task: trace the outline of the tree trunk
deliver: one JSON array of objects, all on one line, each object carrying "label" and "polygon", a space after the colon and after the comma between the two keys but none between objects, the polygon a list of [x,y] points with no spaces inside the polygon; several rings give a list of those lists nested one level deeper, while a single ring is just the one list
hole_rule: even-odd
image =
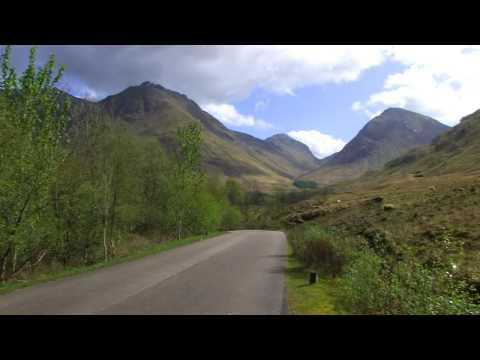
[{"label": "tree trunk", "polygon": [[6,259],[4,259],[2,260],[1,269],[1,280],[4,285],[6,281],[6,263],[7,265]]},{"label": "tree trunk", "polygon": [[110,209],[110,222],[109,226],[110,232],[110,243],[111,255],[112,259],[115,255],[115,245],[113,237],[114,229],[116,218],[116,214],[115,210],[117,202],[117,186],[115,186],[113,190],[113,196],[112,203]]},{"label": "tree trunk", "polygon": [[31,265],[32,269],[33,272],[34,267],[40,264],[41,262],[44,258],[48,252],[47,250],[44,250],[40,255],[36,261]]},{"label": "tree trunk", "polygon": [[12,245],[10,243],[6,251],[2,257],[0,272],[0,278],[3,284],[4,283],[5,283],[7,279],[7,267],[9,252],[10,254]]},{"label": "tree trunk", "polygon": [[86,246],[84,248],[83,260],[85,265],[89,264],[88,263],[88,250]]},{"label": "tree trunk", "polygon": [[104,260],[107,261],[108,259],[108,254],[107,237],[107,225],[105,220],[104,223],[103,232],[103,236],[104,254]]},{"label": "tree trunk", "polygon": [[15,273],[16,272],[17,258],[17,251],[16,247],[14,247],[13,254],[12,269],[12,273]]},{"label": "tree trunk", "polygon": [[180,240],[182,235],[182,219],[180,219],[178,224],[177,225],[177,236],[178,240]]},{"label": "tree trunk", "polygon": [[104,175],[104,204],[103,225],[103,234],[104,256],[104,260],[107,261],[108,259],[108,243],[107,239],[108,223],[108,182],[107,175]]}]

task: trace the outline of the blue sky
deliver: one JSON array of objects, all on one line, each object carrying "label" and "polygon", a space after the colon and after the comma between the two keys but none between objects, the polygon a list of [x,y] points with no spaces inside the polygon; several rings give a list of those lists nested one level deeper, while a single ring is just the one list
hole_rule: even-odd
[{"label": "blue sky", "polygon": [[[253,114],[258,118],[272,124],[273,128],[252,128],[247,132],[262,139],[277,133],[286,133],[299,130],[315,130],[349,142],[368,121],[369,117],[364,113],[352,110],[352,104],[356,101],[362,101],[367,99],[369,95],[382,89],[384,81],[389,74],[402,70],[404,66],[393,62],[389,62],[363,72],[357,81],[340,84],[326,84],[309,86],[296,90],[294,95],[284,94],[275,94],[256,88],[246,100],[232,103],[241,114]],[[230,126],[239,131],[246,130],[243,126]],[[256,104],[261,103],[266,104],[256,109]]]},{"label": "blue sky", "polygon": [[[462,117],[480,108],[479,88],[480,80],[480,46],[458,45],[248,45],[138,46],[89,46],[39,46],[39,58],[43,62],[51,52],[56,54],[58,61],[66,66],[65,89],[74,95],[98,100],[121,91],[127,87],[149,81],[185,94],[230,128],[251,134],[263,139],[275,133],[287,133],[308,146],[319,159],[339,150],[373,117],[389,107],[401,107],[430,116],[448,125],[456,125]],[[29,46],[14,47],[14,63],[21,68],[26,64]]]}]

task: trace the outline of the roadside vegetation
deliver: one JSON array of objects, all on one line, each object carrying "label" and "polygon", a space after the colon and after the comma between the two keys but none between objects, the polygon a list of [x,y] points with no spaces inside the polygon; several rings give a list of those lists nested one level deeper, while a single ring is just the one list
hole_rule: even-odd
[{"label": "roadside vegetation", "polygon": [[[202,126],[197,122],[185,121],[175,129],[175,143],[168,155],[157,137],[141,135],[126,123],[104,113],[89,112],[85,117],[72,122],[72,105],[69,97],[56,88],[64,73],[52,55],[45,65],[37,68],[35,47],[31,51],[28,66],[22,74],[17,74],[11,63],[11,48],[7,46],[1,57],[0,102],[0,292],[133,259],[190,243],[224,231],[239,229],[287,229],[291,253],[288,260],[287,279],[291,312],[301,314],[480,314],[480,177],[475,165],[462,175],[452,171],[474,163],[475,151],[468,157],[457,155],[448,175],[432,176],[414,167],[415,172],[393,178],[395,168],[425,155],[414,152],[389,164],[383,178],[373,173],[349,183],[326,187],[307,181],[295,181],[298,190],[287,192],[246,191],[238,182],[208,175],[202,170]],[[309,270],[319,273],[319,281],[311,286],[306,283]],[[473,128],[479,123],[474,119],[464,123]],[[437,147],[450,149],[450,145],[437,141]],[[472,135],[471,146],[476,151],[477,143]],[[424,162],[436,162],[425,156]]]},{"label": "roadside vegetation", "polygon": [[[415,249],[406,245],[396,246],[384,238],[375,238],[368,240],[361,236],[348,236],[331,228],[326,228],[311,221],[295,227],[289,231],[288,238],[294,255],[304,269],[318,272],[320,279],[318,287],[324,288],[327,283],[330,296],[317,298],[316,308],[326,307],[325,313],[330,313],[332,300],[337,313],[354,314],[417,314],[426,315],[449,314],[480,314],[480,298],[475,288],[457,276],[456,265],[458,258],[457,251],[445,251],[441,257],[437,257],[435,262],[423,261],[416,253]],[[304,285],[308,290],[307,279],[307,273],[303,271],[302,277]],[[304,290],[303,298],[307,299],[312,296],[312,291]],[[293,274],[289,274],[291,283]],[[307,313],[312,310],[307,308]]]},{"label": "roadside vegetation", "polygon": [[76,275],[129,261],[132,261],[146,256],[153,255],[179,247],[192,244],[195,242],[223,234],[219,231],[206,235],[200,235],[192,236],[178,240],[176,239],[168,241],[157,242],[146,239],[137,235],[132,235],[132,238],[121,247],[119,252],[116,257],[106,261],[100,261],[89,265],[67,266],[51,263],[42,265],[33,273],[28,276],[18,277],[0,285],[0,295],[25,287],[70,276]]},{"label": "roadside vegetation", "polygon": [[286,279],[288,306],[288,313],[292,315],[333,315],[340,314],[340,310],[335,302],[336,296],[336,278],[320,277],[316,283],[312,284],[308,284],[308,273],[310,269],[301,261],[294,254],[289,243],[289,248],[286,273]]},{"label": "roadside vegetation", "polygon": [[35,47],[31,49],[28,67],[22,74],[17,74],[11,63],[11,47],[6,47],[1,57],[0,102],[0,279],[4,288],[13,283],[26,282],[43,274],[67,272],[113,262],[117,259],[158,250],[174,240],[179,244],[185,239],[204,238],[210,234],[239,228],[257,220],[248,217],[249,209],[256,206],[253,197],[243,191],[237,183],[207,176],[201,169],[202,128],[196,123],[187,124],[177,129],[175,156],[166,156],[157,138],[138,135],[127,124],[101,114],[91,113],[80,121],[72,122],[71,100],[56,88],[63,75],[63,68],[57,66],[53,54],[44,66],[37,68]]}]

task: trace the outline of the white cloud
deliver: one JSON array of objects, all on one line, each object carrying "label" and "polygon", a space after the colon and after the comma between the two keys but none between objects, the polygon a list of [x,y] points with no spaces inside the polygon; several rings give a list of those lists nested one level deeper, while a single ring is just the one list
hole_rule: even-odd
[{"label": "white cloud", "polygon": [[405,107],[433,117],[449,125],[456,125],[461,117],[465,116],[480,108],[479,88],[480,80],[480,46],[466,46],[434,45],[430,46],[394,46],[388,50],[389,58],[406,66],[403,71],[388,76],[384,83],[384,88],[380,91],[369,96],[365,102],[355,102],[352,106],[353,110],[365,112],[369,117],[374,113],[389,107]]},{"label": "white cloud", "polygon": [[355,101],[352,105],[352,110],[357,111],[361,110],[363,107],[360,101]]},{"label": "white cloud", "polygon": [[[402,64],[404,69],[387,77],[381,90],[353,105],[353,110],[365,112],[369,117],[390,106],[406,107],[436,118],[451,126],[461,118],[479,108],[478,85],[480,81],[480,46],[439,45],[396,46],[334,45],[246,45],[144,46],[75,46],[41,46],[39,56],[45,58],[51,51],[56,54],[59,62],[66,65],[66,75],[82,83],[94,96],[101,97],[114,93],[147,80],[186,94],[198,103],[207,104],[228,104],[246,99],[256,88],[279,94],[295,94],[296,90],[306,86],[357,81],[364,71],[390,61]],[[26,47],[19,46],[22,56],[16,56],[14,50],[14,63],[26,62]]]},{"label": "white cloud", "polygon": [[273,126],[267,122],[256,118],[250,115],[244,115],[238,112],[234,106],[229,104],[217,104],[212,103],[201,106],[203,109],[221,121],[226,125],[234,126],[239,127],[254,127],[263,129],[272,128]]},{"label": "white cloud", "polygon": [[307,145],[314,155],[318,158],[323,158],[339,151],[347,144],[343,140],[335,138],[330,135],[322,133],[316,130],[300,130],[298,131],[292,131],[288,132],[289,136]]}]

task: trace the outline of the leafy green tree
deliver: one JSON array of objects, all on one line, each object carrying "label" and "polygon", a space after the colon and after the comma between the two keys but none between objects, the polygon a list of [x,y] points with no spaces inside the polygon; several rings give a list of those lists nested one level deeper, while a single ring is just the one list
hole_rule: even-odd
[{"label": "leafy green tree", "polygon": [[201,133],[201,128],[199,124],[194,123],[178,129],[177,138],[179,149],[176,155],[176,162],[172,167],[169,178],[168,216],[169,222],[175,229],[176,236],[178,239],[182,238],[186,229],[193,227],[191,223],[194,217],[195,195],[202,185],[204,181],[204,175],[201,169],[201,146],[202,142]]},{"label": "leafy green tree", "polygon": [[139,165],[138,174],[139,180],[142,217],[142,222],[141,227],[145,229],[156,227],[164,227],[165,223],[167,192],[168,187],[167,182],[167,171],[169,164],[157,139],[148,139],[139,144],[141,149],[138,161]]},{"label": "leafy green tree", "polygon": [[18,76],[11,62],[11,46],[6,46],[1,57],[1,78],[0,85],[1,101],[0,124],[0,197],[0,273],[2,281],[6,281],[27,266],[33,267],[42,261],[48,253],[49,245],[55,236],[50,225],[53,213],[49,210],[49,192],[54,181],[58,166],[64,161],[65,154],[62,147],[69,118],[69,100],[60,98],[61,94],[55,88],[63,73],[63,66],[56,71],[55,56],[51,55],[44,67],[36,68],[36,48],[31,48],[28,66],[22,75]]},{"label": "leafy green tree", "polygon": [[190,220],[189,224],[191,233],[196,234],[203,234],[205,235],[218,229],[219,229],[222,218],[222,203],[215,199],[214,195],[203,188],[196,192],[193,196],[192,206],[190,208]]},{"label": "leafy green tree", "polygon": [[[158,139],[138,135],[125,123],[118,119],[114,119],[100,109],[87,111],[75,101],[75,107],[70,106],[71,98],[55,88],[63,73],[63,68],[57,69],[53,55],[43,67],[35,68],[36,50],[31,49],[29,64],[24,73],[18,77],[11,63],[11,48],[7,46],[1,58],[0,109],[0,275],[3,282],[35,268],[40,263],[47,266],[89,264],[112,258],[131,249],[131,235],[150,228],[180,238],[192,234],[206,234],[220,228],[229,229],[237,228],[244,218],[238,209],[246,204],[245,194],[236,182],[230,181],[224,186],[218,177],[206,177],[202,170],[201,154],[202,142],[200,124],[191,124],[177,130],[178,150],[175,157],[166,159]],[[70,117],[75,117],[76,122],[70,122]]]},{"label": "leafy green tree", "polygon": [[237,208],[232,206],[226,206],[228,207],[224,208],[222,220],[222,229],[227,230],[231,230],[238,229],[239,227],[242,223],[243,219],[241,211]]}]

